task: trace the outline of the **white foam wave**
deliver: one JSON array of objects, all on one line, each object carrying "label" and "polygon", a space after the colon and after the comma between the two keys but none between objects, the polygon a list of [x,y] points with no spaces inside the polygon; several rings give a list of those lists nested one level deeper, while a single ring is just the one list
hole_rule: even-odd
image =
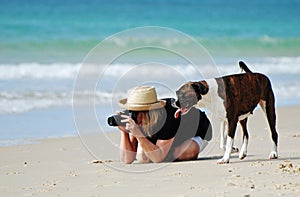
[{"label": "white foam wave", "polygon": [[[197,71],[195,66],[190,64],[186,65],[161,65],[154,63],[149,63],[151,64],[143,65],[139,65],[121,64],[117,64],[109,66],[105,72],[104,71],[105,76],[112,77],[119,77],[125,74],[136,74],[135,78],[136,77],[138,77],[143,78],[149,76],[149,74],[158,78],[164,78],[168,77],[173,78],[175,73],[179,75],[186,76],[191,76],[200,75]],[[205,66],[201,66],[201,72],[206,73],[210,73],[217,68],[210,66],[212,65],[203,65]]]},{"label": "white foam wave", "polygon": [[[126,91],[122,92],[102,92],[98,91],[94,92],[90,92],[86,91],[73,93],[71,92],[14,92],[2,91],[0,94],[0,114],[4,114],[21,113],[33,110],[40,109],[63,106],[72,106],[72,102],[74,97],[76,100],[76,106],[81,105],[90,104],[103,105],[107,105],[114,104],[111,102],[116,102],[116,104],[119,99],[127,97]],[[287,102],[291,100],[295,101],[295,99],[300,98],[300,82],[296,83],[283,82],[278,85],[278,81],[274,81],[273,86],[274,91],[277,102],[280,105]],[[160,98],[174,96],[169,94],[169,92],[160,92],[159,95]]]},{"label": "white foam wave", "polygon": [[[267,75],[296,75],[300,74],[300,57],[269,57],[271,58],[266,58],[258,60],[247,61],[245,62],[248,66],[253,72],[258,72],[263,73]],[[222,75],[229,74],[233,74],[241,72],[237,62],[235,65],[222,64],[218,65],[218,67]]]},{"label": "white foam wave", "polygon": [[165,47],[170,47],[174,45],[182,44],[184,45],[193,44],[195,43],[188,38],[178,38],[177,36],[173,37],[171,35],[167,35],[170,37],[161,38],[161,35],[157,36],[159,37],[152,37],[146,38],[144,37],[140,38],[136,36],[134,37],[123,37],[121,38],[117,37],[113,37],[106,43],[111,43],[119,47],[129,46],[132,45],[136,44],[151,45],[158,43]]},{"label": "white foam wave", "polygon": [[[169,73],[171,78],[174,73],[170,73],[170,68],[184,76],[199,76],[199,73],[195,73],[195,68],[199,69],[200,73],[206,75],[210,75],[211,73],[215,73],[216,68],[212,65],[200,65],[196,66],[190,65],[175,65],[173,64],[169,65],[148,64],[148,66],[142,65],[127,64],[97,65],[83,65],[80,63],[57,63],[51,64],[29,63],[23,63],[21,64],[4,64],[0,65],[0,80],[29,79],[75,79],[78,72],[83,70],[88,74],[96,74],[100,75],[102,71],[104,71],[105,77],[113,77],[117,78],[139,67],[144,66],[143,71],[138,73],[141,77],[149,75],[149,73],[158,77],[168,77]],[[256,72],[261,72],[267,74],[300,74],[300,57],[275,57],[271,58],[264,58],[257,61],[246,62],[252,70]],[[227,74],[240,73],[239,65],[235,64],[228,65],[218,64],[217,67],[221,72],[221,74]],[[160,69],[153,69],[154,65]],[[106,70],[100,70],[105,68]]]},{"label": "white foam wave", "polygon": [[66,93],[59,93],[45,92],[47,93],[39,92],[27,92],[23,93],[13,92],[1,92],[0,95],[0,114],[16,113],[20,113],[28,111],[35,109],[40,109],[54,106],[58,106],[68,104],[70,99],[69,95]]},{"label": "white foam wave", "polygon": [[81,104],[83,105],[87,103],[103,104],[111,102],[112,98],[117,96],[120,97],[124,97],[124,94],[115,94],[104,92],[98,92],[100,91],[92,92],[78,92],[74,94],[70,92],[12,92],[4,91],[0,93],[0,114],[23,113],[32,110],[39,109],[43,109],[52,107],[63,106],[71,106],[72,102],[73,96],[76,97],[77,104]]},{"label": "white foam wave", "polygon": [[[96,102],[96,104],[106,104],[117,101],[118,99],[126,97],[126,93],[127,89],[118,88],[113,90],[117,92],[112,92],[114,83],[126,74],[132,72],[135,76],[132,81],[127,81],[126,77],[122,82],[134,85],[138,83],[136,79],[146,80],[150,74],[156,77],[157,81],[175,82],[172,84],[164,83],[173,86],[168,88],[175,91],[181,84],[178,75],[183,75],[182,81],[193,80],[201,80],[205,77],[200,73],[205,73],[214,72],[215,68],[210,66],[200,66],[199,72],[195,72],[195,67],[192,65],[177,65],[157,66],[161,69],[155,69],[151,65],[145,66],[140,70],[140,66],[129,64],[116,64],[107,66],[103,76],[106,79],[100,82],[106,89],[97,88],[95,92],[83,91],[77,92],[73,96],[70,86],[81,68],[81,64],[59,64],[61,63],[47,65],[43,64],[34,63],[30,64],[8,65],[0,65],[0,81],[6,81],[5,85],[0,86],[0,114],[20,113],[36,109],[40,109],[58,106],[72,106],[72,97],[76,95],[76,102],[84,104],[88,102]],[[264,73],[270,77],[276,96],[276,100],[285,102],[291,99],[300,99],[300,84],[299,80],[300,72],[300,57],[278,57],[276,58],[267,58],[256,60],[246,61],[252,71]],[[236,73],[241,73],[236,61],[236,64],[217,65],[217,69],[221,71],[217,76]],[[33,80],[30,87],[24,86],[15,89],[15,85],[19,86],[17,79],[28,79]],[[99,65],[90,65],[85,73],[92,74],[99,72]],[[68,79],[67,83],[59,83],[62,87],[56,88],[57,83],[53,84],[51,83],[58,79]],[[159,92],[159,97],[164,97],[163,92]],[[45,82],[40,79],[49,79]]]},{"label": "white foam wave", "polygon": [[4,64],[0,65],[0,80],[6,80],[21,79],[25,78],[34,79],[71,79],[75,77],[77,73],[80,66],[80,64],[62,63],[47,64],[33,63],[23,63],[19,64]]}]

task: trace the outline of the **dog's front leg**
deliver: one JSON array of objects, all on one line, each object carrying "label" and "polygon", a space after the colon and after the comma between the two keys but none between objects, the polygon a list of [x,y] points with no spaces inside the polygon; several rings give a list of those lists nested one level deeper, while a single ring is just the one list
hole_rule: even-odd
[{"label": "dog's front leg", "polygon": [[224,155],[222,159],[219,159],[217,163],[220,164],[224,164],[229,163],[230,157],[232,151],[234,139],[229,136],[227,136],[226,145],[226,149]]},{"label": "dog's front leg", "polygon": [[226,121],[224,120],[225,121],[221,121],[220,130],[220,148],[225,151],[226,149],[226,145],[225,147],[226,141],[226,136],[227,138],[226,131],[228,130]]},{"label": "dog's front leg", "polygon": [[219,159],[217,163],[220,164],[224,164],[229,163],[230,158],[233,147],[235,132],[237,124],[237,121],[228,121],[228,125],[226,145],[226,149],[222,159]]}]

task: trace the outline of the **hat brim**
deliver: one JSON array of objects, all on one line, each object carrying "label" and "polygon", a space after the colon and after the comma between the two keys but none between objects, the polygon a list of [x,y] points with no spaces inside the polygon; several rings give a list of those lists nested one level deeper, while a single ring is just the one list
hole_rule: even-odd
[{"label": "hat brim", "polygon": [[156,109],[162,108],[166,105],[166,101],[162,100],[158,100],[158,102],[151,104],[128,104],[127,102],[127,98],[123,99],[122,98],[119,102],[119,106],[125,109],[135,111],[146,111]]}]

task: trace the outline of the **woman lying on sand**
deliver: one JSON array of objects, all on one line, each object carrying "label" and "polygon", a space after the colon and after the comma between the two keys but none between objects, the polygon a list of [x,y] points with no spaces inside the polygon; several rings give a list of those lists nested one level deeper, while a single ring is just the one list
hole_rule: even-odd
[{"label": "woman lying on sand", "polygon": [[[158,100],[155,88],[146,86],[140,86],[132,89],[127,98],[119,101],[121,107],[129,111],[131,115],[121,115],[122,119],[121,122],[125,123],[125,126],[117,126],[121,133],[120,152],[120,158],[124,163],[131,164],[139,155],[139,162],[158,162],[180,160],[190,160],[197,159],[198,155],[205,147],[212,136],[212,132],[210,122],[205,113],[193,107],[186,115],[177,117],[177,119],[174,115],[177,109],[171,105],[175,99],[170,98]],[[140,154],[137,156],[138,148],[142,150]]]}]

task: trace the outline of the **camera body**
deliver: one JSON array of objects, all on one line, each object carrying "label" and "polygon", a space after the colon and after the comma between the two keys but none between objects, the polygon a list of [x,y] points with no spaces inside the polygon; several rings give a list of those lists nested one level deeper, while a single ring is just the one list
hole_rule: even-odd
[{"label": "camera body", "polygon": [[135,122],[136,124],[137,122],[137,118],[138,112],[136,111],[125,110],[121,112],[119,113],[121,114],[114,115],[110,117],[108,117],[107,122],[109,126],[126,126],[126,123],[125,122],[121,122],[121,120],[124,119],[120,116],[122,115],[126,115],[132,118]]}]

